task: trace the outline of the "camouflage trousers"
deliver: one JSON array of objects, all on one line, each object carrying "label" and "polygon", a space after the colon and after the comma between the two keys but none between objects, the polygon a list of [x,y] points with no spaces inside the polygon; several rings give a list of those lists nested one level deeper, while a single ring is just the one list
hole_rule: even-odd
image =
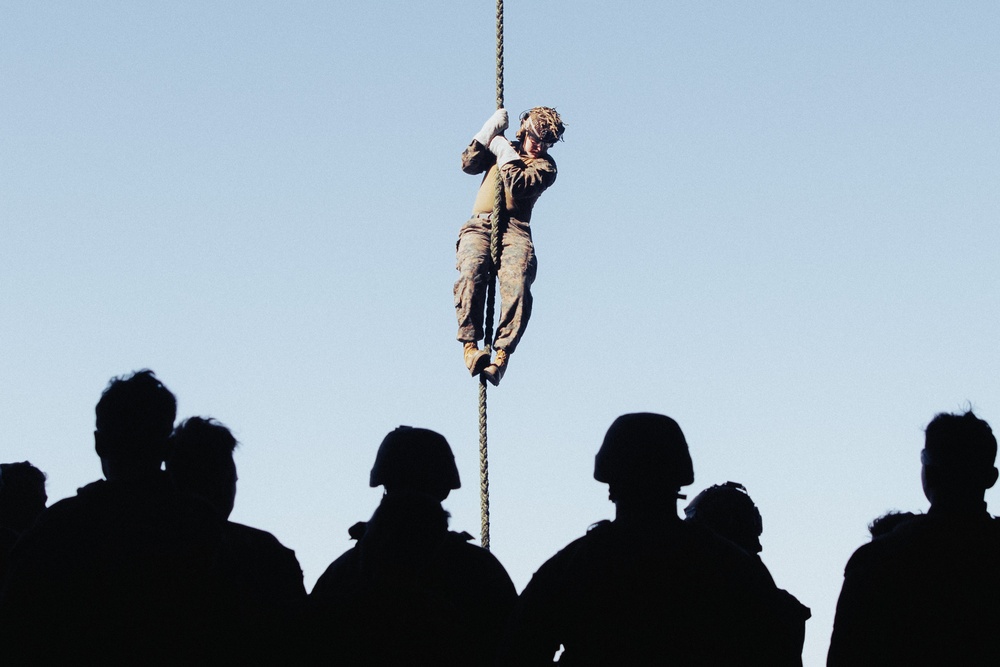
[{"label": "camouflage trousers", "polygon": [[[497,276],[499,282],[500,316],[493,344],[494,348],[513,352],[523,334],[531,314],[532,302],[530,287],[535,278],[537,267],[529,224],[511,218],[503,229],[502,246]],[[491,263],[490,252],[490,214],[480,214],[472,217],[460,230],[457,245],[457,268],[460,274],[454,286],[454,300],[459,328],[457,338],[461,342],[480,341],[483,337],[484,310]]]}]

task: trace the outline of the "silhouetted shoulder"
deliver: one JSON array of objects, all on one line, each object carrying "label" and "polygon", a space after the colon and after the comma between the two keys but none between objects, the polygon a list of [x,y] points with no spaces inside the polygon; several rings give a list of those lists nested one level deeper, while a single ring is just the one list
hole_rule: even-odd
[{"label": "silhouetted shoulder", "polygon": [[489,552],[469,542],[472,536],[447,530],[446,515],[437,501],[387,495],[369,523],[352,526],[351,535],[359,540],[329,566],[314,586],[309,604],[315,652],[331,660],[345,660],[348,664],[369,665],[416,663],[440,666],[480,664],[489,659],[499,631],[516,599],[516,591],[501,563]]},{"label": "silhouetted shoulder", "polygon": [[152,660],[154,637],[171,636],[179,639],[158,648],[164,660],[197,654],[209,650],[198,638],[218,621],[221,600],[214,573],[221,527],[206,508],[175,493],[161,476],[139,485],[98,481],[81,489],[75,497],[62,500],[46,510],[19,542],[12,555],[10,579],[2,600],[4,636],[17,642],[25,636],[35,636],[39,644],[13,648],[25,655],[40,650],[39,660],[59,663],[73,656],[103,656],[111,663],[130,655]]},{"label": "silhouetted shoulder", "polygon": [[293,551],[283,545],[269,532],[234,522],[227,522],[223,534],[218,561],[221,578],[229,585],[228,596],[232,601],[232,610],[229,616],[229,628],[233,649],[229,652],[235,664],[243,664],[247,661],[269,664],[292,663],[296,661],[295,654],[301,641],[298,635],[306,600],[302,571]]},{"label": "silhouetted shoulder", "polygon": [[995,630],[1000,624],[1000,610],[996,601],[1000,596],[1000,522],[984,513],[979,516],[950,516],[932,513],[913,519],[860,548],[852,556],[845,569],[845,578],[838,604],[828,663],[832,665],[852,665],[863,656],[874,664],[932,665],[936,664],[992,665],[1000,654],[1000,637]]},{"label": "silhouetted shoulder", "polygon": [[654,529],[636,529],[602,521],[543,564],[523,592],[517,604],[506,648],[505,664],[549,664],[560,644],[565,647],[564,660],[587,665],[646,664],[650,661],[683,664],[724,664],[768,656],[771,664],[784,664],[770,644],[778,622],[769,609],[775,590],[763,566],[729,542],[700,527],[675,521]]},{"label": "silhouetted shoulder", "polygon": [[360,585],[360,564],[358,546],[354,545],[331,563],[317,580],[309,596],[313,604],[327,604],[335,602],[339,598],[349,597]]},{"label": "silhouetted shoulder", "polygon": [[[1000,554],[1000,521],[984,513],[977,516],[954,516],[933,512],[926,515],[919,515],[900,524],[891,531],[858,548],[852,556],[845,569],[845,573],[871,568],[897,568],[901,563],[912,561],[921,567],[951,567],[950,563],[957,560],[973,566],[979,561],[988,561]],[[964,553],[961,557],[956,551]]]},{"label": "silhouetted shoulder", "polygon": [[467,585],[474,587],[477,591],[478,600],[470,600],[470,605],[479,606],[489,616],[499,622],[506,618],[516,599],[517,592],[505,568],[491,552],[470,542],[473,538],[469,533],[449,531],[449,538],[441,554],[448,568],[462,573],[469,578]]},{"label": "silhouetted shoulder", "polygon": [[223,554],[232,554],[233,565],[238,566],[247,578],[249,584],[259,589],[263,598],[272,597],[276,600],[294,599],[305,596],[302,570],[293,550],[286,547],[273,535],[266,531],[230,521],[226,526],[223,538]]},{"label": "silhouetted shoulder", "polygon": [[255,551],[257,556],[270,560],[274,565],[287,566],[291,569],[298,572],[298,577],[302,576],[301,569],[293,550],[285,546],[272,534],[266,531],[235,522],[229,521],[226,527],[225,536],[228,541]]}]

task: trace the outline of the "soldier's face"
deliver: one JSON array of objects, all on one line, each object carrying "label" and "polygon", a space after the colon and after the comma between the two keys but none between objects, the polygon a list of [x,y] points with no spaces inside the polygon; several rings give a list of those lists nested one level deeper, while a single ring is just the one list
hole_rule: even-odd
[{"label": "soldier's face", "polygon": [[524,152],[530,157],[536,158],[546,153],[548,146],[529,132],[524,133],[524,145],[523,143]]}]

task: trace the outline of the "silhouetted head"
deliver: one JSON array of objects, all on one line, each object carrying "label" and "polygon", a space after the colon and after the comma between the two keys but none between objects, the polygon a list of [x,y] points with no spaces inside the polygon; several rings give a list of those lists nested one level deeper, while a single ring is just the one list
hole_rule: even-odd
[{"label": "silhouetted head", "polygon": [[426,494],[440,501],[446,498],[451,490],[460,488],[460,479],[451,448],[443,436],[428,429],[400,426],[385,436],[380,446],[370,476],[370,487],[383,486],[388,494],[397,491],[413,491]]},{"label": "silhouetted head", "polygon": [[611,501],[618,502],[622,497],[650,498],[665,495],[683,498],[679,491],[681,487],[692,484],[694,480],[693,467],[685,438],[678,424],[670,417],[652,413],[635,413],[620,416],[612,423],[596,456],[594,476],[597,481],[609,484]]},{"label": "silhouetted head", "polygon": [[46,506],[47,498],[45,487],[46,474],[27,461],[22,462],[0,464],[0,525],[20,533],[30,526]]},{"label": "silhouetted head", "polygon": [[234,451],[238,444],[229,429],[214,419],[198,417],[191,417],[177,426],[170,439],[170,450],[166,463],[166,468],[176,488],[183,493],[206,500],[224,518],[228,518],[233,510],[236,495],[237,471],[233,456]]},{"label": "silhouetted head", "polygon": [[962,415],[943,413],[936,416],[927,427],[925,437],[925,447],[921,453],[922,479],[925,494],[932,505],[948,506],[958,508],[962,506],[981,505],[986,490],[996,483],[998,472],[994,464],[997,451],[997,441],[988,423],[968,411]]},{"label": "silhouetted head", "polygon": [[131,375],[112,379],[102,395],[96,407],[95,445],[108,478],[146,474],[159,469],[166,455],[168,441],[176,414],[176,398],[156,377],[151,370],[140,370]]},{"label": "silhouetted head", "polygon": [[743,485],[735,482],[726,482],[725,484],[712,486],[698,494],[685,509],[685,514],[688,520],[708,527],[717,534],[736,544],[749,553],[758,554],[763,550],[759,539],[763,529],[761,515]]},{"label": "silhouetted head", "polygon": [[873,539],[881,537],[890,533],[899,526],[908,522],[919,515],[911,512],[890,511],[873,520],[868,527],[870,533]]}]

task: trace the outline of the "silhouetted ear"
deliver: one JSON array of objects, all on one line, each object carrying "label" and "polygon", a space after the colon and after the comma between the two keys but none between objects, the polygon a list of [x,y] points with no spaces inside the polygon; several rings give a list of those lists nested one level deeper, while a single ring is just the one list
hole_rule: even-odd
[{"label": "silhouetted ear", "polygon": [[984,482],[986,482],[985,487],[987,489],[992,488],[997,481],[998,477],[998,469],[994,467],[986,474]]}]

